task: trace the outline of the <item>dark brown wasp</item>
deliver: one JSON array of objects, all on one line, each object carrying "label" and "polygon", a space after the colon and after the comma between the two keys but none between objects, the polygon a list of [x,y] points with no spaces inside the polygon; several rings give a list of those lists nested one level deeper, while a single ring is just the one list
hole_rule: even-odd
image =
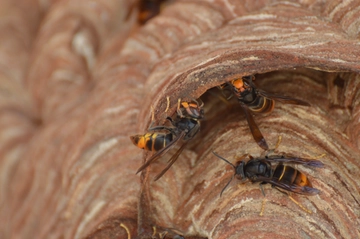
[{"label": "dark brown wasp", "polygon": [[[155,177],[155,181],[159,179],[172,165],[176,161],[188,142],[190,140],[200,131],[200,121],[204,116],[203,105],[202,101],[200,104],[195,100],[192,102],[186,102],[184,101],[178,106],[176,119],[167,116],[167,120],[171,123],[172,127],[162,126],[149,127],[147,134],[130,136],[131,141],[138,147],[150,151],[155,151],[156,153],[151,156],[138,170],[136,173],[140,172],[149,166],[149,165],[162,156],[174,145],[179,141],[183,141],[183,143],[174,155],[170,158],[167,166]],[[164,132],[158,132],[160,131],[166,131]]]},{"label": "dark brown wasp", "polygon": [[131,4],[128,13],[125,18],[128,21],[135,11],[137,15],[137,20],[138,24],[143,25],[148,21],[159,14],[164,7],[169,1],[170,0],[137,0]]},{"label": "dark brown wasp", "polygon": [[144,24],[149,20],[159,14],[161,9],[161,5],[167,0],[139,0],[139,9],[138,20],[139,24]]},{"label": "dark brown wasp", "polygon": [[253,76],[248,76],[236,79],[226,83],[219,87],[222,89],[230,90],[231,94],[228,99],[234,95],[237,99],[246,116],[247,121],[252,134],[254,139],[261,148],[268,150],[269,148],[262,134],[254,120],[252,113],[269,113],[273,110],[275,105],[275,100],[283,103],[294,104],[305,106],[311,106],[307,102],[289,97],[272,94],[256,88],[255,84],[252,81],[256,78]]},{"label": "dark brown wasp", "polygon": [[[274,155],[257,158],[253,158],[249,153],[244,155],[239,159],[250,158],[250,160],[246,162],[242,160],[238,161],[236,165],[231,164],[228,160],[213,152],[214,155],[229,164],[234,168],[235,172],[230,180],[222,190],[220,196],[233,179],[235,177],[242,181],[249,180],[254,183],[256,182],[260,182],[260,187],[264,196],[265,194],[261,185],[268,183],[274,187],[288,191],[306,195],[315,195],[321,192],[317,189],[312,187],[312,185],[307,176],[298,170],[292,167],[283,165],[283,163],[290,163],[316,167],[323,167],[324,165],[321,161],[317,160],[291,156]],[[278,163],[276,166],[272,165],[273,162]]]}]

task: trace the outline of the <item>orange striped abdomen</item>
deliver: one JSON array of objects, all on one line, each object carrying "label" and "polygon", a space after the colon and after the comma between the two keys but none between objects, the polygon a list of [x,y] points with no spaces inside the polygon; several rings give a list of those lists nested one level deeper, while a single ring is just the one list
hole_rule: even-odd
[{"label": "orange striped abdomen", "polygon": [[306,186],[308,187],[312,187],[312,183],[308,180],[307,176],[296,169],[291,167],[282,165],[278,165],[275,170],[273,176],[274,179],[276,179],[280,182],[290,185],[297,185],[302,187]]},{"label": "orange striped abdomen", "polygon": [[274,109],[275,105],[275,101],[271,99],[267,98],[260,96],[262,97],[257,97],[257,99],[253,102],[249,104],[248,105],[249,109],[254,113],[269,113]]},{"label": "orange striped abdomen", "polygon": [[133,143],[133,144],[142,149],[144,149],[150,151],[158,151],[163,148],[170,143],[173,139],[173,135],[170,133],[167,134],[163,133],[147,133],[143,135],[138,135],[130,136],[130,138]]}]

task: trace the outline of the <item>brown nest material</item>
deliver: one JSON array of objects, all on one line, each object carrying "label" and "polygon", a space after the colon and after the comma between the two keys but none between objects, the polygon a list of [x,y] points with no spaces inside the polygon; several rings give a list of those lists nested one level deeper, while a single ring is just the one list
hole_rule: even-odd
[{"label": "brown nest material", "polygon": [[[190,238],[201,237],[206,238],[360,238],[360,216],[360,49],[359,45],[360,1],[317,0],[300,1],[252,0],[223,0],[207,1],[177,0],[166,6],[159,15],[140,27],[136,21],[136,1],[18,1],[3,0],[1,4],[0,69],[0,140],[0,220],[0,238],[129,238],[150,238],[156,225],[158,231],[173,229]],[[280,135],[284,138],[279,151],[310,158],[325,153],[321,160],[326,166],[322,170],[298,166],[322,193],[315,196],[292,195],[313,213],[307,213],[278,191],[265,186],[266,204],[257,184],[240,184],[234,179],[220,199],[219,194],[233,173],[233,169],[212,154],[212,150],[233,162],[246,152],[259,157],[263,152],[253,140],[243,113],[237,104],[224,103],[215,87],[232,79],[252,74],[256,75],[256,84],[263,90],[311,102],[311,108],[278,103],[271,114],[258,115],[254,118],[271,147]],[[151,107],[155,112],[156,123],[161,124],[176,111],[178,99],[200,98],[205,102],[205,116],[200,133],[191,142],[168,172],[156,183],[152,179],[166,164],[166,160],[173,150],[155,163],[140,176],[134,174],[148,155],[132,145],[128,136],[146,131],[151,121]],[[171,108],[165,113],[168,96]],[[263,216],[258,215],[263,206]]]}]

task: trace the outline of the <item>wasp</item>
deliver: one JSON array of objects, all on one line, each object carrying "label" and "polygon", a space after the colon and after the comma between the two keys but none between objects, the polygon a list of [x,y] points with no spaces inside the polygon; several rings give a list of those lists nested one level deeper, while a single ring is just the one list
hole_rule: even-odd
[{"label": "wasp", "polygon": [[169,160],[168,164],[154,179],[155,181],[162,177],[177,159],[185,147],[189,140],[191,140],[200,130],[200,120],[204,117],[203,102],[199,103],[198,101],[194,100],[190,102],[184,101],[180,103],[180,100],[177,110],[177,115],[175,119],[169,117],[165,118],[171,123],[171,127],[161,126],[150,127],[147,133],[140,135],[136,135],[130,136],[131,141],[138,147],[150,151],[156,152],[138,169],[136,173],[140,172],[146,168],[152,163],[162,156],[174,145],[180,141],[184,142],[176,152]]},{"label": "wasp", "polygon": [[240,104],[241,107],[245,114],[249,127],[254,139],[261,148],[268,150],[269,148],[266,141],[263,136],[256,123],[251,113],[269,113],[273,110],[275,105],[275,101],[278,101],[284,103],[300,105],[305,106],[310,106],[310,104],[304,101],[297,99],[289,97],[272,94],[264,91],[257,88],[253,82],[255,79],[255,77],[251,75],[236,79],[226,83],[220,86],[220,89],[226,90],[230,90],[231,94],[226,98],[229,99],[233,96],[235,96]]},{"label": "wasp", "polygon": [[143,25],[148,21],[154,17],[158,15],[165,6],[169,0],[137,0],[130,5],[128,13],[125,17],[126,21],[127,19],[128,21],[135,11],[137,15],[137,20],[138,24]]},{"label": "wasp", "polygon": [[138,20],[139,24],[143,25],[144,24],[149,20],[159,14],[162,7],[162,4],[167,0],[139,0],[139,9]]},{"label": "wasp", "polygon": [[[287,163],[300,164],[308,166],[317,167],[321,168],[325,165],[319,160],[303,158],[294,156],[274,155],[256,158],[254,158],[248,154],[243,155],[240,159],[243,159],[247,157],[251,159],[246,162],[244,160],[240,160],[234,165],[226,159],[214,152],[213,154],[233,167],[235,172],[233,176],[222,190],[220,195],[220,197],[234,177],[242,181],[249,180],[253,183],[260,182],[260,187],[264,196],[265,194],[262,187],[262,184],[270,184],[275,188],[306,195],[315,195],[321,192],[317,189],[312,187],[311,183],[305,174],[290,166],[283,165],[283,163]],[[277,165],[273,165],[273,163],[277,163]]]}]

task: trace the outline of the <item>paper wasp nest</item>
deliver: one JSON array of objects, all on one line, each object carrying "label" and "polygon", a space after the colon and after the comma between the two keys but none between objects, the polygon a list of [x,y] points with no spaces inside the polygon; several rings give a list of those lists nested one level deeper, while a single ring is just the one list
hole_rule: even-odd
[{"label": "paper wasp nest", "polygon": [[[360,185],[359,181],[360,161],[360,50],[359,46],[360,6],[359,1],[272,1],[234,0],[196,1],[176,0],[167,5],[160,14],[141,26],[136,23],[136,1],[41,1],[2,1],[1,50],[1,105],[1,134],[0,189],[1,211],[0,238],[129,238],[146,238],[153,233],[153,227],[177,229],[187,238],[329,238],[360,238]],[[326,153],[320,160],[326,165],[322,170],[298,166],[321,192],[318,196],[292,195],[313,214],[306,213],[286,196],[264,184],[266,203],[258,185],[234,180],[220,198],[220,192],[233,174],[233,169],[212,154],[212,149],[235,164],[236,158],[246,153],[257,157],[264,152],[254,141],[239,106],[222,101],[218,89],[209,90],[227,81],[247,75],[255,75],[258,87],[264,90],[305,100],[312,104],[309,108],[278,103],[272,113],[254,117],[270,146],[275,145],[279,135],[283,138],[279,151],[310,158]],[[201,96],[205,104],[205,118],[202,122],[201,131],[188,145],[177,161],[160,180],[153,182],[152,177],[166,165],[167,155],[156,162],[141,176],[134,174],[149,154],[133,146],[128,135],[146,132],[151,120],[151,109],[154,109],[156,124],[164,124],[166,117],[175,113],[178,99],[193,99]],[[169,96],[170,107],[165,113]],[[263,216],[258,215],[263,205]]]}]

